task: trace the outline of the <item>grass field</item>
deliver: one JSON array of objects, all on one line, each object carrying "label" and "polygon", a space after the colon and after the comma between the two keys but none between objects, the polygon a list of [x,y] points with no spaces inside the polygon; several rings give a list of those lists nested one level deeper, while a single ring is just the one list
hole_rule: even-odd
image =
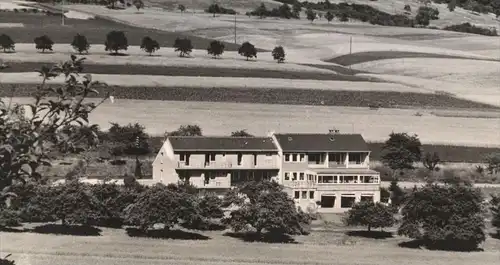
[{"label": "grass field", "polygon": [[201,240],[163,239],[156,239],[129,237],[124,230],[102,228],[99,236],[70,236],[28,233],[12,233],[2,232],[2,241],[9,244],[3,244],[1,254],[12,253],[17,265],[27,265],[56,264],[60,265],[117,264],[149,264],[182,265],[200,264],[215,265],[262,265],[267,264],[334,265],[397,265],[401,264],[416,265],[468,265],[474,263],[484,265],[497,264],[500,245],[500,240],[488,238],[482,247],[484,252],[461,253],[440,251],[432,251],[399,247],[398,243],[410,241],[406,238],[396,237],[381,239],[372,239],[346,235],[342,232],[314,232],[308,236],[296,237],[297,244],[248,243],[236,238],[224,236],[222,232],[201,232],[201,236],[190,231],[191,236],[196,235]]}]

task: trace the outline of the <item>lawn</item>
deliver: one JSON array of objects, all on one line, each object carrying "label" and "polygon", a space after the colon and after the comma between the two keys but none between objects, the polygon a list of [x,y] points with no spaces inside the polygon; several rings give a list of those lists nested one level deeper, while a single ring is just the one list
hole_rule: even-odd
[{"label": "lawn", "polygon": [[[140,45],[143,37],[148,36],[158,41],[161,46],[172,47],[174,42],[177,37],[184,37],[185,35],[181,33],[163,31],[161,30],[140,28],[127,25],[100,18],[91,19],[90,20],[65,18],[65,26],[61,26],[61,17],[46,15],[42,13],[26,13],[2,12],[0,16],[0,23],[23,23],[25,27],[5,28],[0,28],[1,33],[9,35],[14,40],[19,43],[32,43],[34,38],[46,34],[56,43],[71,43],[73,36],[78,33],[85,35],[90,43],[104,43],[105,39],[107,33],[113,30],[120,30],[125,32],[128,38],[129,45]],[[193,36],[189,36],[195,49],[205,49],[211,40]],[[227,50],[237,50],[238,46],[233,43],[225,43]]]},{"label": "lawn", "polygon": [[[456,265],[477,263],[482,265],[497,264],[500,246],[500,240],[488,238],[483,246],[484,252],[463,253],[404,248],[397,245],[410,240],[399,237],[381,239],[372,239],[347,235],[342,232],[314,232],[310,235],[297,237],[297,244],[286,244],[252,243],[244,242],[240,239],[224,236],[222,232],[201,232],[200,240],[164,239],[153,239],[128,236],[124,230],[102,228],[99,236],[73,236],[27,233],[14,233],[2,232],[2,241],[10,243],[2,245],[2,255],[10,252],[17,265],[43,265],[47,264],[70,265],[80,265],[142,264],[187,265],[196,264],[219,265],[223,264],[232,265],[296,264],[305,265],[351,265],[355,264],[366,265],[398,265],[402,264]],[[192,236],[197,234],[181,233]]]}]

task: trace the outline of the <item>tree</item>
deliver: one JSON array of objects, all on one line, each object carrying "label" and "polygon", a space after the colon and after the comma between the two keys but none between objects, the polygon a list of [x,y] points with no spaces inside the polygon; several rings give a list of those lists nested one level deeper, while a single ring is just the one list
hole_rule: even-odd
[{"label": "tree", "polygon": [[128,206],[124,210],[124,218],[126,223],[139,227],[141,230],[146,231],[152,228],[156,224],[163,224],[165,230],[168,230],[177,224],[180,224],[185,222],[190,223],[196,216],[197,211],[194,196],[184,193],[173,191],[162,184],[156,184],[156,185],[148,189],[137,197],[134,203]]},{"label": "tree", "polygon": [[211,41],[207,49],[208,54],[211,55],[215,58],[219,57],[223,54],[225,47],[225,46],[222,42],[215,40],[213,41]]},{"label": "tree", "polygon": [[452,12],[455,10],[456,6],[457,5],[456,0],[450,0],[447,5],[447,7],[451,13]]},{"label": "tree", "polygon": [[391,168],[394,172],[393,178],[395,176],[395,172],[399,170],[408,169],[414,169],[414,163],[421,161],[421,143],[416,134],[411,136],[406,133],[391,133],[388,140],[384,144],[382,148],[381,156],[381,160],[383,164]]},{"label": "tree", "polygon": [[246,131],[246,129],[244,129],[242,130],[234,131],[231,133],[231,137],[253,137],[255,136],[251,134]]},{"label": "tree", "polygon": [[138,11],[142,8],[144,8],[144,4],[142,0],[134,0],[133,3],[133,4],[136,8]]},{"label": "tree", "polygon": [[166,133],[167,136],[202,136],[202,129],[197,125],[182,125],[175,131]]},{"label": "tree", "polygon": [[47,35],[43,35],[38,37],[37,36],[34,40],[35,44],[37,50],[42,50],[42,53],[44,53],[46,49],[52,51],[52,47],[54,43]]},{"label": "tree", "polygon": [[348,211],[344,221],[348,226],[366,226],[369,232],[371,231],[371,228],[379,228],[390,227],[395,224],[396,221],[390,208],[378,202],[377,203],[371,202],[358,202]]},{"label": "tree", "polygon": [[439,170],[438,164],[441,162],[439,155],[437,152],[433,152],[432,154],[428,152],[426,152],[422,161],[425,168],[426,168],[430,171],[435,171]]},{"label": "tree", "polygon": [[237,53],[243,56],[246,57],[247,62],[249,58],[253,58],[253,57],[257,58],[257,51],[254,45],[249,42],[244,42],[239,48]]},{"label": "tree", "polygon": [[128,41],[123,31],[112,31],[107,34],[105,44],[105,51],[112,51],[114,55],[117,55],[119,50],[127,50],[128,48]]},{"label": "tree", "polygon": [[215,17],[217,13],[221,13],[221,9],[219,5],[217,4],[211,4],[208,8],[208,10],[207,8],[208,13],[212,13],[213,15],[213,17]]},{"label": "tree", "polygon": [[290,7],[288,4],[284,3],[278,8],[279,16],[283,18],[289,19],[294,16]]},{"label": "tree", "polygon": [[0,258],[0,264],[3,265],[15,265],[15,262],[12,260],[7,259],[12,255],[10,254],[9,254],[7,255],[3,258]]},{"label": "tree", "polygon": [[490,174],[495,174],[499,172],[500,172],[500,152],[496,152],[498,153],[492,153],[486,156],[485,161],[487,164],[487,170],[488,170]]},{"label": "tree", "polygon": [[[59,149],[62,145],[82,141],[81,135],[63,133],[62,128],[71,124],[82,126],[88,124],[89,114],[108,98],[109,94],[97,103],[86,101],[88,97],[98,94],[95,89],[100,83],[92,81],[91,75],[85,75],[81,78],[77,78],[83,67],[84,58],[78,58],[72,54],[71,60],[50,67],[44,66],[39,72],[42,77],[41,85],[37,87],[37,92],[34,96],[33,103],[21,105],[15,104],[11,106],[0,99],[0,150],[0,201],[16,196],[12,189],[16,183],[25,183],[29,181],[41,181],[40,166],[50,166],[50,158],[48,154],[52,151]],[[47,81],[62,75],[66,78],[63,86],[54,87],[47,85]]]},{"label": "tree", "polygon": [[411,12],[411,6],[407,4],[404,6],[404,11],[409,12],[407,13]]},{"label": "tree", "polygon": [[186,11],[186,7],[184,5],[180,4],[178,6],[178,10],[182,12],[180,13],[184,13]]},{"label": "tree", "polygon": [[186,38],[177,38],[173,46],[175,49],[175,51],[180,51],[180,57],[183,57],[190,54],[193,48],[192,44],[190,39]]},{"label": "tree", "polygon": [[253,181],[245,184],[238,189],[237,193],[243,194],[247,200],[234,201],[238,206],[236,210],[231,211],[230,216],[222,219],[223,223],[227,224],[236,232],[245,231],[249,225],[254,231],[260,240],[263,233],[266,232],[274,236],[308,234],[307,227],[311,221],[310,216],[297,209],[293,200],[284,192],[279,184],[272,181]]},{"label": "tree", "polygon": [[265,17],[268,12],[268,11],[264,3],[261,3],[259,7],[255,10],[255,12],[261,19]]},{"label": "tree", "polygon": [[300,13],[302,9],[302,5],[299,1],[295,1],[292,6],[292,10],[294,15],[296,18],[300,18]]},{"label": "tree", "polygon": [[282,46],[278,46],[273,49],[272,54],[274,60],[277,60],[278,63],[280,63],[284,62],[285,58],[285,52],[283,47]]},{"label": "tree", "polygon": [[158,42],[148,36],[147,36],[142,39],[142,40],[140,48],[146,52],[151,56],[153,52],[154,52],[160,49],[160,46]]},{"label": "tree", "polygon": [[325,13],[325,17],[327,20],[329,24],[334,18],[334,16],[332,12],[331,11],[327,11],[326,15]]},{"label": "tree", "polygon": [[102,136],[112,145],[111,153],[116,156],[127,155],[132,155],[136,156],[149,154],[151,151],[148,140],[149,140],[149,135],[145,131],[145,127],[137,123],[133,124],[129,124],[122,126],[116,123],[112,123],[108,133]]},{"label": "tree", "polygon": [[308,8],[310,9],[307,9],[306,14],[307,19],[311,21],[311,24],[316,18],[316,11],[315,13],[312,9]]},{"label": "tree", "polygon": [[398,234],[410,237],[421,241],[429,248],[460,250],[475,250],[479,244],[485,240],[484,227],[485,229],[483,196],[480,190],[469,185],[458,184],[441,186],[436,184],[429,184],[421,188],[416,188],[410,193],[406,202],[402,210],[402,222],[398,230]]},{"label": "tree", "polygon": [[84,52],[88,53],[90,46],[89,42],[88,42],[86,37],[83,35],[78,34],[76,35],[75,35],[71,44],[73,48],[74,49],[80,54],[82,54]]},{"label": "tree", "polygon": [[14,51],[15,49],[15,44],[11,37],[5,34],[1,34],[3,35],[0,35],[0,45],[6,54],[7,50]]},{"label": "tree", "polygon": [[497,235],[500,236],[500,196],[496,195],[491,195],[490,205],[490,209],[492,214],[492,226],[496,228],[497,230]]},{"label": "tree", "polygon": [[349,21],[349,16],[347,12],[342,12],[340,13],[340,17],[339,19],[341,22],[345,22]]},{"label": "tree", "polygon": [[399,208],[403,203],[405,199],[405,193],[403,189],[398,185],[398,181],[395,179],[393,179],[390,184],[389,189],[391,202],[391,206],[393,206],[395,210],[398,210]]},{"label": "tree", "polygon": [[417,14],[415,18],[417,24],[425,26],[429,25],[431,20],[435,20],[439,19],[439,11],[435,8],[428,7],[426,6],[422,6],[417,10]]}]

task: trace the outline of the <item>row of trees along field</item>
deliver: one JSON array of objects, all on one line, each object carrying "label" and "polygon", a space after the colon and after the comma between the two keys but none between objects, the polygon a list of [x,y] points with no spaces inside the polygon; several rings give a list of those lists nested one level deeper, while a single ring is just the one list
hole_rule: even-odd
[{"label": "row of trees along field", "polygon": [[[112,55],[118,55],[120,51],[128,49],[128,39],[123,31],[112,31],[107,34],[105,42],[105,51],[110,51]],[[189,38],[177,38],[173,46],[180,57],[189,56],[193,49],[193,46]],[[80,54],[89,52],[90,44],[84,35],[76,34],[71,44],[75,51]],[[34,38],[35,48],[44,52],[47,50],[52,52],[54,43],[47,34]],[[147,36],[142,39],[140,48],[150,55],[160,49],[160,44],[155,40]],[[215,58],[219,58],[224,52],[225,46],[223,42],[212,40],[207,48],[207,53]],[[244,42],[238,50],[238,54],[248,58],[257,58],[257,50],[255,46],[249,42]],[[0,37],[0,46],[5,53],[15,51],[15,43],[10,36],[3,34]],[[277,46],[272,51],[273,58],[279,63],[285,62],[285,52],[283,46]]]},{"label": "row of trees along field", "polygon": [[[248,227],[256,240],[263,240],[267,234],[273,239],[290,235],[307,234],[313,215],[296,209],[293,201],[279,184],[272,181],[250,182],[230,191],[222,200],[211,194],[201,194],[185,180],[177,185],[173,184],[166,186],[159,184],[152,187],[141,186],[132,178],[126,180],[123,186],[108,184],[90,185],[68,179],[63,185],[53,185],[39,173],[39,167],[52,165],[48,154],[52,150],[82,142],[96,143],[98,135],[92,131],[82,135],[79,130],[66,130],[69,125],[78,127],[89,126],[88,115],[110,96],[105,94],[99,103],[85,101],[89,94],[97,93],[94,87],[100,84],[87,75],[81,80],[75,77],[82,72],[84,59],[72,55],[69,61],[50,67],[43,67],[39,72],[43,78],[34,97],[34,102],[25,106],[9,104],[2,99],[0,105],[0,227],[5,230],[25,221],[30,222],[60,221],[62,225],[51,225],[34,228],[38,232],[57,229],[69,232],[75,228],[70,225],[82,225],[88,233],[88,226],[132,226],[128,230],[129,234],[158,235],[153,225],[160,224],[164,226],[159,232],[167,235],[179,226],[189,229],[205,229],[228,226],[236,232],[245,232]],[[347,225],[364,225],[369,228],[384,227],[400,222],[398,233],[422,241],[426,246],[439,248],[450,246],[461,249],[475,248],[485,240],[485,201],[481,192],[470,185],[459,182],[442,186],[430,183],[424,187],[405,192],[392,192],[392,204],[387,206],[370,202],[362,202],[356,205],[347,213],[345,221]],[[489,206],[493,226],[500,229],[500,197],[492,195]],[[61,75],[66,77],[65,85],[55,88],[47,84],[48,80]],[[232,205],[229,216],[223,217],[223,210]],[[397,162],[393,168],[406,166]],[[25,115],[26,108],[33,115]]]}]

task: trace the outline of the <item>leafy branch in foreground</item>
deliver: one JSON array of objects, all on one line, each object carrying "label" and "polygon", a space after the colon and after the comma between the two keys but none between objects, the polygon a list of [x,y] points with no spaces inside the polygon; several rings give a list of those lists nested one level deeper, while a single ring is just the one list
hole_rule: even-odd
[{"label": "leafy branch in foreground", "polygon": [[[110,95],[106,95],[99,103],[85,101],[88,97],[98,93],[95,87],[103,84],[92,80],[91,75],[80,76],[85,58],[78,58],[72,55],[70,60],[50,67],[44,66],[39,72],[42,79],[41,84],[37,86],[32,103],[19,105],[8,103],[1,99],[0,100],[0,200],[8,200],[16,195],[11,190],[13,184],[20,182],[24,184],[29,180],[39,181],[42,177],[37,170],[42,166],[50,166],[50,159],[47,154],[51,151],[71,143],[83,140],[77,130],[62,130],[70,126],[84,126],[89,123],[88,115],[107,99]],[[46,81],[62,77],[66,80],[63,85],[48,85]],[[96,133],[90,133],[88,137],[97,137]]]}]

